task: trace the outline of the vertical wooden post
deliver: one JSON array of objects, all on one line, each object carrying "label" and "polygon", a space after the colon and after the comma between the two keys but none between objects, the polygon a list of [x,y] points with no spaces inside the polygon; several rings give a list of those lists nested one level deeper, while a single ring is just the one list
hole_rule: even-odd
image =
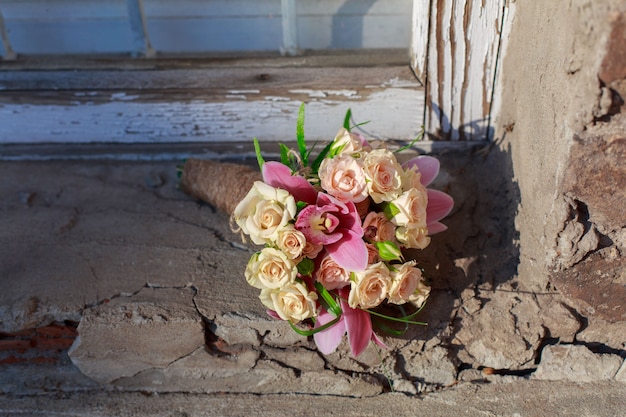
[{"label": "vertical wooden post", "polygon": [[9,40],[4,21],[4,17],[0,9],[0,40],[2,44],[3,50],[1,57],[4,60],[16,60],[16,53],[12,49]]},{"label": "vertical wooden post", "polygon": [[281,0],[282,27],[283,37],[283,44],[281,48],[281,53],[284,55],[293,56],[298,54],[297,21],[297,17],[295,0]]},{"label": "vertical wooden post", "polygon": [[150,43],[143,6],[143,0],[127,0],[127,6],[132,34],[133,34],[133,49],[132,56],[154,57],[156,54],[155,50],[152,48]]},{"label": "vertical wooden post", "polygon": [[[452,0],[414,0],[414,34],[423,33],[427,19],[428,40],[415,41],[412,48],[413,54],[412,64],[415,71],[425,84],[426,96],[425,126],[428,133],[434,138],[444,140],[483,140],[491,138],[490,114],[503,18],[507,0]],[[427,46],[427,52],[423,52],[424,41]]]}]

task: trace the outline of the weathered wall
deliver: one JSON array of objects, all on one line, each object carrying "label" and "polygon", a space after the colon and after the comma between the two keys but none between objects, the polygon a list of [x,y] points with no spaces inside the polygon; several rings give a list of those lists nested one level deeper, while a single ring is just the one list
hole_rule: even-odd
[{"label": "weathered wall", "polygon": [[522,289],[538,293],[555,292],[563,295],[565,304],[575,309],[582,324],[575,340],[598,343],[616,349],[623,349],[626,338],[625,280],[626,274],[621,258],[626,252],[626,194],[626,178],[624,166],[626,121],[623,114],[624,81],[626,77],[626,3],[619,0],[577,1],[511,2],[510,30],[500,71],[497,117],[495,121],[496,137],[503,139],[502,146],[511,149],[514,180],[521,194],[515,228],[519,231],[520,261],[518,271]]}]

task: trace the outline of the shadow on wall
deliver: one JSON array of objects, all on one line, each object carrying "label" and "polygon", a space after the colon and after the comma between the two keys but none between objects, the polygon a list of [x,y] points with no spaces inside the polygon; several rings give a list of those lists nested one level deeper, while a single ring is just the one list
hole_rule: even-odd
[{"label": "shadow on wall", "polygon": [[455,206],[451,214],[442,221],[449,227],[447,231],[433,236],[431,245],[422,251],[415,251],[406,255],[421,263],[433,289],[426,307],[415,319],[427,322],[428,326],[410,326],[408,332],[401,338],[424,340],[427,346],[440,344],[457,351],[464,346],[454,346],[453,339],[462,326],[458,313],[461,308],[480,309],[487,300],[485,293],[500,291],[514,291],[517,285],[512,280],[516,275],[519,261],[518,234],[515,228],[515,218],[520,199],[518,185],[514,182],[510,149],[501,149],[498,145],[505,138],[500,138],[468,151],[443,151],[435,155],[441,162],[441,173],[431,187],[447,192],[455,199]]},{"label": "shadow on wall", "polygon": [[[346,0],[332,17],[332,35],[330,48],[353,49],[363,48],[364,17],[372,6],[378,0]],[[351,19],[346,19],[347,14]]]}]

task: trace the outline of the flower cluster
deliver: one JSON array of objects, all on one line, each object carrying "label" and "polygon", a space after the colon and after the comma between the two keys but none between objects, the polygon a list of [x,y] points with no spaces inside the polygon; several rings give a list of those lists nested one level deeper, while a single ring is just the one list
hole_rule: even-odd
[{"label": "flower cluster", "polygon": [[[383,345],[373,331],[371,316],[376,313],[372,310],[383,303],[400,304],[411,303],[418,308],[424,304],[430,291],[416,262],[404,260],[402,249],[423,249],[430,244],[430,235],[447,229],[439,221],[450,212],[454,201],[446,193],[426,188],[439,172],[439,160],[428,156],[420,156],[400,165],[394,153],[384,147],[374,148],[360,135],[350,131],[347,116],[345,125],[314,161],[309,161],[310,152],[305,145],[303,130],[304,110],[301,106],[298,122],[298,153],[281,145],[281,162],[264,162],[255,138],[255,146],[264,181],[257,181],[234,211],[233,217],[238,226],[256,244],[265,246],[252,256],[245,270],[246,281],[260,291],[260,299],[271,315],[287,321],[301,334],[312,335],[321,352],[329,353],[335,350],[346,332],[353,356],[358,356],[371,340]],[[294,325],[303,321],[312,322],[312,328],[306,331]],[[412,324],[408,315],[400,320]]]}]

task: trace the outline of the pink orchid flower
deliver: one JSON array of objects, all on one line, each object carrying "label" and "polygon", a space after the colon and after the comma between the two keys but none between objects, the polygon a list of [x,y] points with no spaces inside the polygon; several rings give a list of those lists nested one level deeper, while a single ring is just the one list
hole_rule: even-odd
[{"label": "pink orchid flower", "polygon": [[265,183],[273,187],[283,189],[289,192],[298,201],[302,201],[311,204],[315,204],[317,197],[317,192],[311,184],[303,177],[299,175],[293,175],[290,168],[279,162],[271,161],[263,164],[262,171],[263,179]]},{"label": "pink orchid flower", "polygon": [[[451,196],[443,192],[437,190],[427,189],[428,196],[427,217],[427,224],[429,236],[446,230],[447,227],[439,221],[447,216],[453,208],[454,202]],[[440,166],[439,160],[433,157],[422,155],[412,159],[403,164],[404,168],[415,167],[421,174],[420,182],[426,187],[436,178],[439,172]]]},{"label": "pink orchid flower", "polygon": [[307,241],[315,245],[322,244],[335,262],[348,271],[362,271],[367,267],[368,253],[363,237],[363,233],[360,217],[353,202],[342,202],[327,194],[319,192],[314,205],[310,205],[301,210],[294,226],[303,233]]},{"label": "pink orchid flower", "polygon": [[[319,350],[324,354],[329,354],[335,351],[341,342],[343,336],[347,333],[350,347],[353,357],[357,357],[364,351],[371,340],[380,346],[386,348],[384,344],[373,331],[370,314],[364,310],[358,309],[352,309],[344,299],[348,298],[350,289],[344,287],[338,291],[341,298],[340,301],[342,311],[342,315],[336,324],[325,330],[314,334],[314,340]],[[317,318],[315,327],[319,327],[334,320],[335,316],[325,310],[321,310]]]}]

